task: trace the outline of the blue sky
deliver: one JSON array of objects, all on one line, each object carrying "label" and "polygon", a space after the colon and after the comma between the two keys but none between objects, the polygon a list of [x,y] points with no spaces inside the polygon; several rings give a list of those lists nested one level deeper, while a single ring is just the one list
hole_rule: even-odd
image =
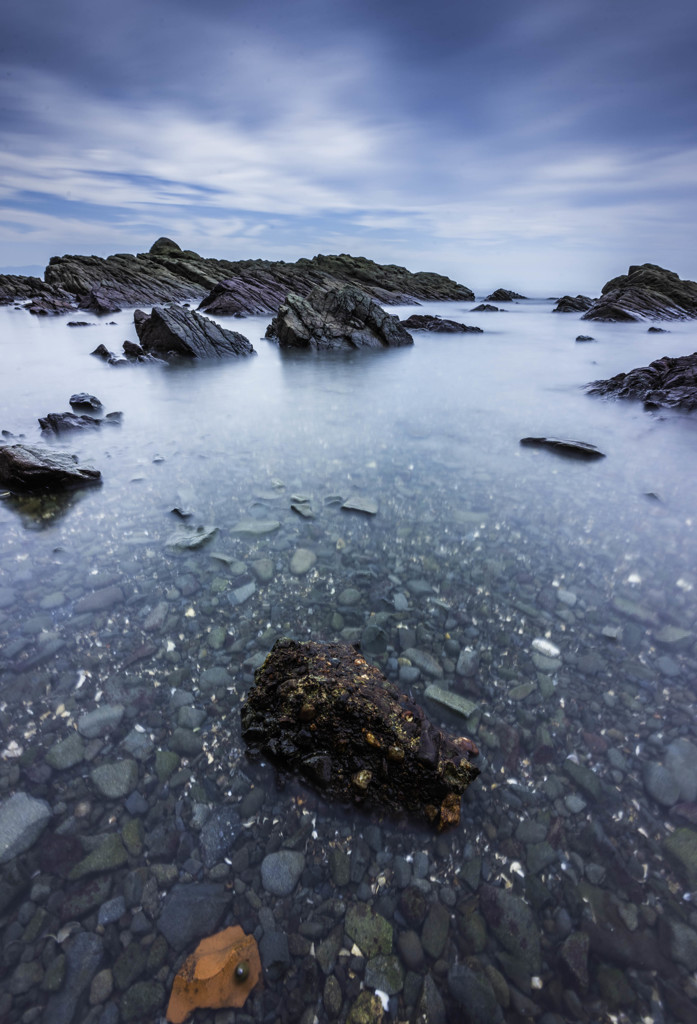
[{"label": "blue sky", "polygon": [[697,5],[676,0],[490,0],[486,5],[434,0],[123,0],[26,0],[5,7],[0,45],[0,267],[44,266],[53,254],[143,252],[162,233],[205,255],[294,259],[322,252],[346,252],[448,274],[479,291],[502,285],[536,295],[583,291],[593,293],[631,263],[652,261],[697,280],[697,60]]}]

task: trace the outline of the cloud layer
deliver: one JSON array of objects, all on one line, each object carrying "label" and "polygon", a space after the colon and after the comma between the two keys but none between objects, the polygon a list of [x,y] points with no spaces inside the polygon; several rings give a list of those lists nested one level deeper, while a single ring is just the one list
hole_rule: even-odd
[{"label": "cloud layer", "polygon": [[691,48],[697,15],[686,3],[568,0],[495,1],[484,10],[460,3],[362,2],[177,0],[123,1],[116,12],[82,0],[25,0],[8,14],[0,86],[0,265],[43,264],[55,253],[139,251],[163,233],[209,256],[291,258],[323,251],[350,251],[420,269],[439,269],[479,289],[501,283],[543,295],[556,290],[594,290],[629,263],[650,259],[697,278],[694,243],[697,82]]}]

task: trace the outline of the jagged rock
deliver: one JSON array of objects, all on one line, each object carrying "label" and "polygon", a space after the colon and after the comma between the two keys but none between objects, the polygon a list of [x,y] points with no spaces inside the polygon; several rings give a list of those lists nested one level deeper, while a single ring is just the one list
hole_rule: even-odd
[{"label": "jagged rock", "polygon": [[50,413],[43,417],[39,417],[39,423],[43,432],[58,434],[65,432],[88,429],[92,430],[99,429],[102,421],[88,415],[69,412]]},{"label": "jagged rock", "polygon": [[592,336],[584,335],[578,335],[575,340],[576,342],[581,343],[586,343],[596,341]]},{"label": "jagged rock", "polygon": [[685,320],[697,317],[697,283],[681,280],[677,274],[652,264],[647,263],[640,266],[631,266],[627,274],[613,279],[606,283],[599,297],[581,319],[613,322],[634,321],[645,319],[670,320]]},{"label": "jagged rock", "polygon": [[526,297],[514,291],[502,288],[499,288],[486,297],[486,301],[489,302],[512,301],[518,299],[526,299]]},{"label": "jagged rock", "polygon": [[569,457],[589,460],[602,458],[606,455],[595,446],[589,443],[575,440],[544,437],[526,437],[520,440],[521,445],[529,447],[541,447],[546,448],[558,454]]},{"label": "jagged rock", "polygon": [[465,332],[482,333],[482,329],[478,327],[470,326],[451,320],[442,318],[438,316],[434,316],[422,314],[413,314],[401,322],[403,327],[408,331],[421,330],[432,332],[445,333],[461,333]]},{"label": "jagged rock", "polygon": [[441,275],[421,272],[413,273],[400,266],[378,264],[366,258],[347,255],[320,255],[293,263],[252,260],[231,261],[205,258],[189,250],[183,250],[171,239],[159,238],[148,252],[135,255],[124,252],[107,257],[68,255],[52,258],[45,272],[45,280],[17,275],[0,275],[0,305],[33,300],[29,311],[42,314],[57,313],[82,307],[102,314],[125,306],[148,305],[203,299],[201,307],[216,315],[273,313],[290,291],[306,296],[317,284],[324,287],[339,283],[357,285],[379,303],[411,303],[423,300],[472,300],[475,296],[471,290]]},{"label": "jagged rock", "polygon": [[20,791],[15,793],[0,804],[0,864],[4,864],[30,849],[42,834],[52,816],[52,812],[48,803]]},{"label": "jagged rock", "polygon": [[81,392],[72,395],[69,400],[70,407],[81,409],[88,409],[97,410],[103,407],[102,403],[97,397],[87,393]]},{"label": "jagged rock", "polygon": [[250,355],[255,353],[251,344],[243,335],[222,328],[213,321],[194,311],[171,307],[154,307],[150,316],[137,309],[134,314],[135,327],[144,352],[166,359],[179,357],[190,358],[209,358]]},{"label": "jagged rock", "polygon": [[592,305],[594,300],[587,296],[580,294],[574,297],[567,295],[561,297],[552,312],[572,313],[573,312],[586,312]]},{"label": "jagged rock", "polygon": [[441,829],[459,822],[459,797],[479,773],[466,757],[477,752],[470,740],[452,738],[432,725],[416,702],[400,692],[347,643],[300,642],[284,639],[277,641],[267,659],[255,675],[255,683],[242,710],[242,733],[252,756],[265,756],[284,768],[300,774],[326,797],[384,807],[393,812],[407,811],[426,819]]},{"label": "jagged rock", "polygon": [[267,336],[277,338],[281,349],[309,349],[317,351],[393,347],[413,344],[413,339],[401,324],[398,318],[387,313],[363,291],[351,284],[342,287],[316,288],[306,298],[296,293],[289,293],[267,331]]},{"label": "jagged rock", "polygon": [[79,465],[77,456],[33,445],[16,444],[0,447],[0,484],[15,491],[49,491],[97,483],[101,483],[101,473],[93,468]]},{"label": "jagged rock", "polygon": [[647,367],[636,368],[627,373],[621,373],[607,380],[598,380],[589,384],[586,389],[588,394],[640,400],[650,407],[684,408],[690,410],[697,409],[697,352],[683,357],[663,357],[653,362]]},{"label": "jagged rock", "polygon": [[491,304],[485,303],[481,303],[470,311],[472,312],[495,312],[502,311],[499,308]]}]

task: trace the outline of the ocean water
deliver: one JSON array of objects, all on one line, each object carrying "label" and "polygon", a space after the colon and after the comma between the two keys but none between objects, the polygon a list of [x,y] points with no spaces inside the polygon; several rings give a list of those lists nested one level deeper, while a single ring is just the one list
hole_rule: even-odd
[{"label": "ocean water", "polygon": [[[690,900],[697,883],[697,725],[697,417],[587,396],[584,384],[697,348],[695,324],[671,323],[665,335],[647,334],[647,324],[595,324],[552,311],[553,301],[527,300],[497,313],[470,313],[471,303],[434,303],[390,309],[401,317],[427,311],[482,327],[483,334],[414,333],[415,346],[394,351],[323,355],[285,354],[263,336],[269,318],[219,321],[249,337],[256,357],[190,366],[109,366],[89,354],[101,342],[114,352],[135,335],[131,309],[81,328],[13,309],[0,309],[0,427],[37,443],[39,415],[67,410],[70,394],[87,391],[124,416],[120,424],[46,442],[100,468],[103,484],[56,500],[0,500],[0,798],[19,790],[48,801],[54,813],[48,831],[81,837],[122,829],[129,812],[95,798],[89,778],[93,763],[123,758],[126,724],[151,738],[152,748],[137,757],[141,794],[156,800],[155,751],[168,748],[180,705],[201,708],[200,747],[178,751],[191,774],[171,798],[190,846],[172,858],[181,879],[196,885],[226,863],[234,891],[236,853],[249,846],[234,913],[264,936],[249,890],[274,911],[280,931],[314,937],[281,898],[274,900],[259,881],[259,860],[282,845],[312,811],[300,887],[310,920],[344,920],[330,900],[365,902],[391,923],[400,982],[385,997],[387,1020],[410,1020],[426,975],[435,979],[448,1020],[456,1020],[481,968],[492,1020],[548,1013],[551,1020],[684,1020],[697,994],[697,917]],[[326,805],[296,785],[277,791],[272,775],[247,764],[239,735],[239,703],[276,636],[363,642],[369,656],[448,730],[472,736],[480,748],[481,775],[465,797],[461,827],[438,839],[417,826]],[[299,942],[245,1009],[255,1019],[301,1020],[300,1003],[327,1020],[324,968],[306,981]],[[96,742],[73,767],[38,770],[51,746],[73,733],[80,714],[104,704],[127,707],[122,731]],[[249,798],[245,786],[267,794],[245,834],[212,864],[197,845],[203,822],[223,804]],[[529,913],[542,950],[532,962],[500,935],[490,890],[511,894],[516,915]],[[336,969],[343,1020],[361,985],[384,991],[357,951],[343,945]],[[447,937],[438,953],[403,900],[412,888],[450,913]],[[606,458],[587,463],[519,445],[530,434],[577,439],[599,446]],[[474,700],[478,710],[464,721],[423,695],[431,683]],[[184,551],[171,542],[182,525],[217,530],[206,544]],[[408,962],[398,937],[416,931],[427,951],[420,967]],[[356,866],[344,883],[326,859],[333,844]],[[35,1004],[13,986],[8,1021]],[[340,508],[349,497],[377,502],[375,516]],[[278,525],[251,538],[238,524],[249,519]],[[158,977],[165,992],[178,957],[172,952]],[[403,654],[415,647],[437,666],[428,670]],[[156,859],[146,843],[129,867]],[[415,857],[428,868],[402,885]],[[112,588],[103,608],[86,599]],[[91,817],[75,815],[84,799],[92,799]],[[87,933],[96,926],[89,915],[77,920]],[[38,938],[29,953],[48,959]],[[115,894],[127,869],[113,873]],[[292,561],[300,548],[309,569]],[[362,872],[356,853],[368,844]]]}]

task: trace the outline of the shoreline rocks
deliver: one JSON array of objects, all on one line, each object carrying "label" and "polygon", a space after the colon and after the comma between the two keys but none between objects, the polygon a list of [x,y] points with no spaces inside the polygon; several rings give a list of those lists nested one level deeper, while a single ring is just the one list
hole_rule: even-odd
[{"label": "shoreline rocks", "polygon": [[653,362],[647,367],[636,368],[627,373],[620,373],[609,379],[595,381],[586,386],[586,392],[591,395],[609,396],[618,398],[640,400],[649,408],[679,408],[687,410],[697,409],[697,352],[683,357],[663,357]]},{"label": "shoreline rocks", "polygon": [[154,307],[149,315],[138,309],[134,314],[135,326],[143,353],[167,360],[174,358],[201,359],[253,355],[255,351],[247,338],[237,332],[226,330],[208,318],[196,312],[178,307]]},{"label": "shoreline rocks", "polygon": [[677,274],[653,264],[648,263],[638,266],[630,266],[628,273],[614,278],[605,284],[599,297],[583,315],[581,319],[611,322],[632,322],[646,319],[663,320],[687,320],[697,317],[697,283],[680,279]]},{"label": "shoreline rocks", "polygon": [[561,297],[552,312],[570,313],[577,312],[585,312],[591,308],[594,300],[587,296],[580,294],[574,297],[567,295]]},{"label": "shoreline rocks", "polygon": [[76,455],[64,452],[58,452],[37,445],[15,444],[0,447],[0,485],[19,492],[34,491],[50,491],[101,483],[101,473],[92,467],[80,466]]},{"label": "shoreline rocks", "polygon": [[413,314],[406,319],[401,321],[403,327],[409,331],[425,331],[437,333],[483,333],[482,328],[463,324],[459,322],[437,316],[421,314]]},{"label": "shoreline rocks", "polygon": [[486,302],[507,302],[515,300],[525,300],[527,297],[509,289],[499,288],[486,297]]},{"label": "shoreline rocks", "polygon": [[413,344],[413,339],[397,317],[389,314],[363,291],[352,285],[324,289],[316,288],[306,298],[295,293],[290,293],[267,329],[266,337],[276,339],[282,349],[302,349],[318,351],[395,347]]}]

